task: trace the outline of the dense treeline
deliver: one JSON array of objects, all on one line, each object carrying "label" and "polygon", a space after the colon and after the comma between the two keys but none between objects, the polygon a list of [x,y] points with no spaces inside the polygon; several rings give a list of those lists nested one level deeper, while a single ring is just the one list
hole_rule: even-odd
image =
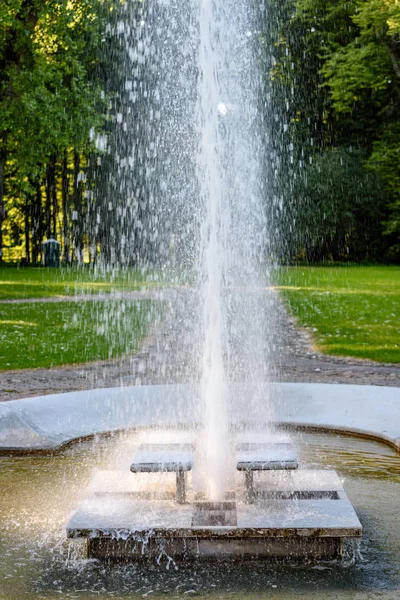
[{"label": "dense treeline", "polygon": [[96,148],[93,142],[94,132],[104,124],[106,109],[104,97],[96,72],[99,63],[98,54],[108,10],[112,9],[112,3],[86,0],[3,0],[0,10],[0,255],[11,260],[25,255],[25,262],[37,263],[42,240],[50,237],[61,238],[64,260],[80,260],[84,241],[84,223],[89,191],[86,184],[86,171],[91,160],[95,160]]},{"label": "dense treeline", "polygon": [[400,5],[397,0],[284,0],[278,3],[273,0],[269,3],[269,35],[273,42],[273,54],[270,67],[272,106],[280,115],[274,136],[276,153],[280,158],[275,166],[275,210],[272,216],[276,221],[276,230],[281,241],[280,251],[287,259],[328,260],[365,260],[398,261],[400,256]]},{"label": "dense treeline", "polygon": [[[52,237],[61,243],[61,258],[65,263],[95,262],[100,255],[107,262],[139,262],[146,241],[144,233],[149,195],[144,177],[147,145],[146,131],[138,131],[138,123],[144,123],[142,98],[148,103],[146,73],[151,71],[144,57],[146,29],[144,2],[133,0],[129,4],[120,0],[3,0],[0,9],[0,260],[22,260],[26,264],[36,264],[41,256],[41,242]],[[137,152],[131,168],[134,184],[127,188],[120,174],[126,136],[119,134],[124,126],[136,131]],[[132,95],[139,97],[134,108]]]},{"label": "dense treeline", "polygon": [[[400,4],[395,0],[266,0],[266,18],[260,29],[266,85],[268,136],[268,181],[271,228],[276,234],[274,252],[285,260],[400,260]],[[111,184],[107,173],[119,169],[116,149],[121,141],[114,133],[113,123],[120,113],[118,94],[127,78],[118,49],[118,36],[111,39],[109,31],[124,3],[119,0],[3,0],[0,7],[0,259],[37,263],[42,240],[53,236],[61,242],[63,261],[96,260],[97,255],[118,244],[117,224],[125,219],[124,189]],[[136,163],[136,188],[141,190],[143,198],[129,198],[128,208],[142,228],[148,206],[143,164]],[[139,245],[136,254],[140,254],[140,227],[120,242]],[[141,120],[131,113],[123,118],[132,126]]]}]

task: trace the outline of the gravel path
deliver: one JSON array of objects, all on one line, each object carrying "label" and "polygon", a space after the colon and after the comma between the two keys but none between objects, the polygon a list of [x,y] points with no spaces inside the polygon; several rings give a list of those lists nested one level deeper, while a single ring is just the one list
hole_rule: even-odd
[{"label": "gravel path", "polygon": [[[47,369],[0,371],[0,401],[32,396],[104,387],[128,385],[160,384],[186,382],[196,379],[199,350],[191,341],[196,338],[195,324],[187,315],[197,314],[194,294],[189,290],[164,290],[163,298],[170,297],[170,309],[162,326],[144,340],[140,354],[116,360]],[[400,387],[400,365],[385,364],[362,360],[327,356],[314,352],[310,334],[297,326],[294,320],[287,312],[277,293],[272,290],[266,290],[275,316],[273,328],[270,333],[269,343],[280,350],[274,352],[274,366],[269,370],[274,381],[329,383],[344,383]],[[135,298],[158,297],[159,293],[133,292]]]},{"label": "gravel path", "polygon": [[102,292],[97,294],[93,293],[81,294],[66,296],[61,295],[57,296],[30,298],[4,299],[0,299],[0,305],[5,304],[24,304],[74,302],[103,301],[118,300],[130,300],[153,299],[157,299],[161,297],[165,294],[171,293],[171,290],[165,289],[143,289],[145,290],[123,291],[117,291],[108,293]]},{"label": "gravel path", "polygon": [[282,351],[280,359],[279,380],[287,382],[337,383],[343,384],[374,385],[400,387],[400,365],[380,363],[372,361],[354,358],[329,356],[317,352],[313,346],[311,333],[297,325],[296,320],[288,314],[282,302],[279,299],[278,318],[277,328],[281,336]]}]

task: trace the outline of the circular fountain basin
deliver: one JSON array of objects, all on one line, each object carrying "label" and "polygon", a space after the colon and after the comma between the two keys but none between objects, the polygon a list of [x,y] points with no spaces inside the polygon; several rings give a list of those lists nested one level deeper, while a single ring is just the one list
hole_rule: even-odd
[{"label": "circular fountain basin", "polygon": [[[71,514],[85,494],[93,472],[121,459],[121,452],[131,450],[140,430],[157,427],[190,427],[197,418],[195,411],[197,388],[193,386],[160,386],[95,390],[20,400],[0,405],[0,443],[2,452],[0,476],[0,548],[2,559],[0,566],[0,600],[34,599],[112,597],[117,599],[146,597],[155,594],[162,598],[200,593],[212,598],[230,597],[227,591],[236,598],[259,597],[287,600],[300,593],[315,600],[346,599],[353,600],[398,599],[400,592],[400,548],[398,499],[400,492],[400,463],[398,455],[400,436],[400,389],[363,386],[292,384],[271,384],[265,386],[265,393],[276,398],[274,422],[299,428],[329,429],[334,435],[297,432],[293,436],[302,466],[309,468],[335,468],[342,478],[347,493],[363,525],[363,540],[360,546],[349,547],[342,563],[326,563],[299,567],[243,565],[176,568],[170,557],[161,555],[154,565],[109,566],[86,560],[79,544],[66,540],[65,527]],[[245,414],[247,385],[235,385],[235,414]],[[381,440],[387,444],[341,436],[340,431]],[[107,437],[95,435],[108,432],[114,435]],[[126,463],[127,477],[132,476]]]},{"label": "circular fountain basin", "polygon": [[[100,389],[44,396],[12,401],[0,405],[0,451],[26,452],[31,451],[55,451],[74,440],[102,433],[128,429],[135,430],[152,426],[191,427],[198,419],[198,387],[193,385],[172,385],[168,386],[140,386]],[[400,388],[330,384],[274,383],[264,385],[266,398],[272,398],[273,410],[271,421],[276,424],[298,428],[312,428],[351,432],[384,441],[400,450]],[[251,384],[233,384],[231,388],[232,402],[231,421],[242,422],[247,412],[247,400],[251,391]]]},{"label": "circular fountain basin", "polygon": [[301,433],[293,435],[302,468],[336,468],[363,524],[364,534],[360,546],[348,547],[343,563],[332,562],[298,567],[269,564],[201,565],[176,568],[168,556],[161,555],[153,565],[109,565],[84,559],[81,547],[65,538],[65,525],[76,504],[85,494],[94,469],[106,469],[115,464],[124,466],[138,435],[129,431],[110,438],[100,438],[77,443],[51,456],[4,456],[0,458],[0,552],[0,600],[76,599],[111,598],[122,600],[155,596],[163,600],[198,595],[215,600],[219,598],[290,600],[298,596],[318,600],[395,600],[400,596],[400,514],[397,507],[400,490],[400,472],[399,459],[395,450],[379,443],[336,435]]}]

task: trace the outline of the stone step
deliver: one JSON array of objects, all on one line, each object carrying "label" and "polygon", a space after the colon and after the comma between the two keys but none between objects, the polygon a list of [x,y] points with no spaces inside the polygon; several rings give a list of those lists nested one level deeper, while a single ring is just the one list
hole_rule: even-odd
[{"label": "stone step", "polygon": [[336,473],[330,470],[303,470],[290,471],[290,477],[278,477],[278,471],[260,472],[261,480],[257,481],[256,496],[252,505],[236,500],[217,503],[197,502],[178,505],[170,500],[161,499],[149,501],[131,494],[132,488],[128,478],[125,484],[126,494],[120,486],[118,493],[101,493],[101,482],[107,491],[121,476],[121,472],[109,472],[97,474],[97,491],[83,501],[67,526],[68,538],[88,538],[88,555],[92,558],[120,558],[134,560],[157,557],[162,547],[175,560],[210,559],[236,560],[243,558],[336,558],[340,557],[343,538],[359,538],[362,533],[361,525]]}]

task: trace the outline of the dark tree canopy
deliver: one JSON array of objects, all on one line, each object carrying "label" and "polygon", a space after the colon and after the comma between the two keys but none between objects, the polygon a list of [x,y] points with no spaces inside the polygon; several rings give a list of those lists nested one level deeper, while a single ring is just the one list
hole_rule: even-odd
[{"label": "dark tree canopy", "polygon": [[[400,4],[395,0],[265,0],[265,18],[260,24],[259,36],[265,84],[265,135],[267,153],[265,197],[272,236],[271,250],[280,260],[347,260],[400,261]],[[115,120],[121,111],[132,130],[137,130],[138,157],[146,155],[146,131],[138,129],[149,106],[138,103],[136,111],[127,111],[123,104],[124,83],[127,78],[123,46],[116,32],[119,16],[126,7],[121,0],[2,0],[0,8],[0,259],[37,263],[42,240],[54,235],[61,243],[64,262],[94,260],[99,255],[111,260],[110,246],[119,252],[117,231],[129,211],[134,224],[126,230],[123,243],[135,246],[129,253],[138,260],[144,246],[140,228],[151,213],[151,203],[157,202],[157,171],[149,184],[144,164],[137,160],[126,188],[113,184],[107,174],[118,169],[117,149],[122,140],[115,135]],[[151,90],[151,64],[141,65],[141,75]],[[141,13],[145,3],[133,0],[129,4],[130,16]],[[135,31],[132,27],[130,46],[135,46]],[[140,190],[134,198],[127,188]]]},{"label": "dark tree canopy", "polygon": [[273,76],[276,82],[272,94],[286,131],[280,135],[277,151],[282,157],[280,179],[283,209],[277,226],[283,239],[288,241],[280,251],[291,258],[299,254],[315,260],[400,260],[400,128],[398,124],[400,115],[400,6],[396,0],[362,0],[358,1],[326,0],[287,0],[280,4],[270,0],[269,7],[276,18]]}]

